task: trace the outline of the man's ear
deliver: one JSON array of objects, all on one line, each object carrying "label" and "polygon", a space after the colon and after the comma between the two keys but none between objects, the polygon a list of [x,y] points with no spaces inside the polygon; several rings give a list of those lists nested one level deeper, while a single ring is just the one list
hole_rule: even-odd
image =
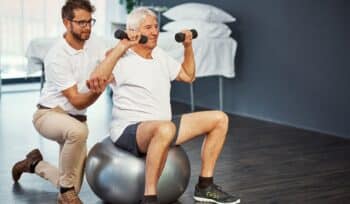
[{"label": "man's ear", "polygon": [[67,30],[71,30],[71,23],[68,19],[64,18],[63,21],[63,23]]}]

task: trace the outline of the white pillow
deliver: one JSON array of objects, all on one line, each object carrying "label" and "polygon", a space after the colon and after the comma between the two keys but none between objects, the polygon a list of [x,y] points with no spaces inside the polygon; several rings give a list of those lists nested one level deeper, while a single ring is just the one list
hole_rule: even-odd
[{"label": "white pillow", "polygon": [[211,22],[226,23],[230,22],[234,22],[236,19],[231,15],[224,11],[223,10],[211,5],[199,3],[184,3],[171,8],[162,14],[165,16],[170,19],[175,20],[193,19],[197,20],[201,20]]},{"label": "white pillow", "polygon": [[204,21],[194,20],[182,20],[178,21],[173,21],[166,24],[162,27],[163,30],[176,33],[182,31],[180,30],[189,29],[196,29],[199,37],[203,37],[204,36],[213,38],[224,37],[228,37],[231,35],[231,31],[232,32],[228,26],[222,23],[212,23]]}]

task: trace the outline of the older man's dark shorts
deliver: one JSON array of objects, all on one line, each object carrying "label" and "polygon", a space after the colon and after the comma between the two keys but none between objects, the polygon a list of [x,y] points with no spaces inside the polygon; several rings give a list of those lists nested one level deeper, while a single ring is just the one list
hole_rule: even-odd
[{"label": "older man's dark shorts", "polygon": [[[142,157],[146,155],[140,151],[137,144],[136,139],[136,133],[138,126],[141,122],[138,123],[134,124],[133,124],[126,127],[122,134],[115,143],[115,147],[116,146],[129,152],[138,157]],[[180,125],[182,115],[177,115],[173,117],[171,121],[175,124],[176,128],[176,131],[175,136],[170,146],[174,146],[178,136],[178,132],[180,127]]]}]

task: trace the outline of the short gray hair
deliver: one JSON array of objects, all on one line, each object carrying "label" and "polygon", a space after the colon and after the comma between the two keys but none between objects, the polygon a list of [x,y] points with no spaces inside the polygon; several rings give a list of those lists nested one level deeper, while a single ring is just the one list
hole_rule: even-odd
[{"label": "short gray hair", "polygon": [[140,7],[133,9],[129,15],[127,17],[126,24],[126,28],[132,30],[138,30],[141,23],[146,17],[147,16],[151,16],[157,18],[157,15],[151,10],[146,7]]}]

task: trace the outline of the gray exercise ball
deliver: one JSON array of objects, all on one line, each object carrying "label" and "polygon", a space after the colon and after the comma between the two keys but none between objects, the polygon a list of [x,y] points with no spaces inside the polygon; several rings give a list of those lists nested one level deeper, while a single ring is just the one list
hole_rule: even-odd
[{"label": "gray exercise ball", "polygon": [[[139,158],[115,146],[109,136],[100,143],[95,144],[89,153],[86,162],[85,170],[87,181],[93,191],[100,199],[109,203],[128,204],[136,204],[142,199],[144,192],[145,158]],[[190,174],[190,163],[186,153],[181,146],[177,146],[170,149],[166,163],[158,184],[158,198],[161,203],[174,203],[183,194],[189,182]]]}]

